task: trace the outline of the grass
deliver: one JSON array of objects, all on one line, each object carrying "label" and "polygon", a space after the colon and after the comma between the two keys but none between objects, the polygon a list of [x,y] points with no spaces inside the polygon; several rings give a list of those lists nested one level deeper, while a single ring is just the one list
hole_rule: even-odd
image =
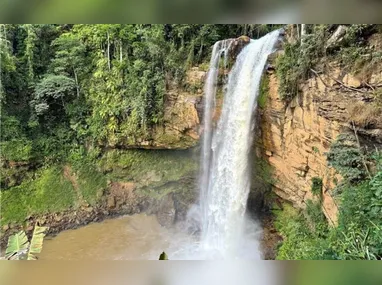
[{"label": "grass", "polygon": [[21,223],[30,215],[36,215],[62,211],[77,205],[77,200],[75,191],[71,183],[63,177],[61,168],[57,166],[55,166],[41,170],[36,174],[37,178],[34,180],[30,180],[25,182],[20,185],[1,192],[1,200],[2,204],[1,213],[1,220],[2,224],[11,223]]},{"label": "grass", "polygon": [[102,195],[105,188],[106,188],[107,184],[106,176],[96,170],[94,166],[87,164],[80,166],[77,172],[79,190],[85,200],[91,205],[95,205],[96,203]]},{"label": "grass", "polygon": [[304,260],[311,259],[333,259],[328,249],[328,242],[326,239],[319,237],[313,233],[306,220],[303,214],[297,210],[291,205],[284,203],[283,206],[283,210],[274,210],[273,213],[275,216],[275,222],[274,222],[276,229],[281,235],[283,237],[283,241],[279,245],[276,259],[281,260],[293,260],[300,259]]}]

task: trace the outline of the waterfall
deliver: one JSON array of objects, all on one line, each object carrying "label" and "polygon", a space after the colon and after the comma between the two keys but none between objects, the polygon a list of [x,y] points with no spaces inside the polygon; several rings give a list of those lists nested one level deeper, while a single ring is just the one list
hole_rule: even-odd
[{"label": "waterfall", "polygon": [[224,258],[239,257],[240,248],[244,243],[244,233],[246,204],[250,188],[249,155],[252,142],[252,135],[254,127],[254,114],[256,110],[261,78],[268,55],[272,52],[279,35],[279,31],[275,31],[257,40],[253,40],[241,51],[229,75],[224,98],[222,112],[216,128],[214,130],[212,120],[214,110],[220,59],[224,52],[224,65],[226,65],[229,46],[231,41],[219,41],[214,46],[204,91],[204,129],[201,164],[200,195],[200,212],[201,232],[200,251],[206,253],[206,258]]},{"label": "waterfall", "polygon": [[[204,204],[208,199],[208,190],[210,167],[211,158],[212,128],[212,119],[215,106],[215,100],[217,89],[218,74],[219,70],[219,65],[222,53],[224,53],[223,69],[226,69],[229,48],[233,40],[222,40],[224,41],[219,41],[214,44],[209,69],[204,88],[204,113],[203,124],[204,130],[201,162],[200,185],[200,200],[202,205],[201,208],[202,211],[207,209],[207,205]],[[202,216],[205,217],[207,213],[203,211]]]}]

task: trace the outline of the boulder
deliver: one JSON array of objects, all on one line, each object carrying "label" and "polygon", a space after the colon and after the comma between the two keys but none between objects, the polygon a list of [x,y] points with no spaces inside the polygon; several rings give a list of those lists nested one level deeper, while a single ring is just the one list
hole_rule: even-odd
[{"label": "boulder", "polygon": [[175,208],[175,204],[173,199],[173,195],[171,193],[167,195],[160,201],[158,209],[157,216],[158,221],[161,225],[166,227],[170,227],[174,224],[176,211]]}]

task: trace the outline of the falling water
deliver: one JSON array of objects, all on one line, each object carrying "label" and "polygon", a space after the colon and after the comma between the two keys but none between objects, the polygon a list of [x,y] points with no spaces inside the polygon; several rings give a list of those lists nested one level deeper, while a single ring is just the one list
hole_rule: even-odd
[{"label": "falling water", "polygon": [[257,97],[259,93],[259,87],[261,78],[268,55],[272,52],[279,35],[279,31],[275,31],[259,39],[251,41],[240,53],[229,75],[227,87],[224,98],[223,109],[216,130],[212,129],[212,118],[215,102],[220,57],[223,52],[225,53],[225,65],[228,47],[227,42],[218,42],[214,45],[210,68],[205,87],[204,134],[202,154],[202,169],[200,185],[201,236],[200,251],[205,252],[209,258],[221,258],[240,257],[240,248],[244,241],[243,233],[244,233],[246,205],[250,188],[249,157],[254,125],[253,116],[257,106]]},{"label": "falling water", "polygon": [[[224,52],[223,70],[226,68],[229,48],[233,40],[225,40],[214,43],[213,50],[210,62],[210,66],[204,88],[204,97],[205,103],[203,124],[204,128],[202,155],[201,160],[202,164],[200,178],[200,186],[201,195],[200,200],[202,204],[207,201],[208,193],[208,184],[209,178],[211,157],[212,129],[212,124],[213,112],[215,108],[215,99],[217,90],[217,86],[219,67],[221,56]],[[201,206],[202,211],[207,209],[206,205]],[[206,213],[201,214],[206,216]]]}]

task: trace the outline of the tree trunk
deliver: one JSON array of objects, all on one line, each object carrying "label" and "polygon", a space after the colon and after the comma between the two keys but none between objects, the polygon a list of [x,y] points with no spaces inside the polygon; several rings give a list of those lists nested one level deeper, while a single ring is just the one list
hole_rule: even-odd
[{"label": "tree trunk", "polygon": [[110,39],[109,32],[107,32],[107,54],[108,66],[109,70],[111,69],[110,60]]},{"label": "tree trunk", "polygon": [[304,42],[304,38],[306,34],[306,24],[301,24],[301,44],[302,46]]},{"label": "tree trunk", "polygon": [[296,28],[297,32],[297,39],[301,38],[300,37],[299,29],[299,25],[297,23],[296,26],[297,30]]},{"label": "tree trunk", "polygon": [[119,49],[120,57],[120,62],[122,63],[123,58],[123,54],[122,41],[120,41],[120,51]]},{"label": "tree trunk", "polygon": [[78,80],[77,74],[74,68],[73,69],[74,74],[75,78],[75,81],[77,94],[77,98],[79,98],[80,94],[80,92]]}]

